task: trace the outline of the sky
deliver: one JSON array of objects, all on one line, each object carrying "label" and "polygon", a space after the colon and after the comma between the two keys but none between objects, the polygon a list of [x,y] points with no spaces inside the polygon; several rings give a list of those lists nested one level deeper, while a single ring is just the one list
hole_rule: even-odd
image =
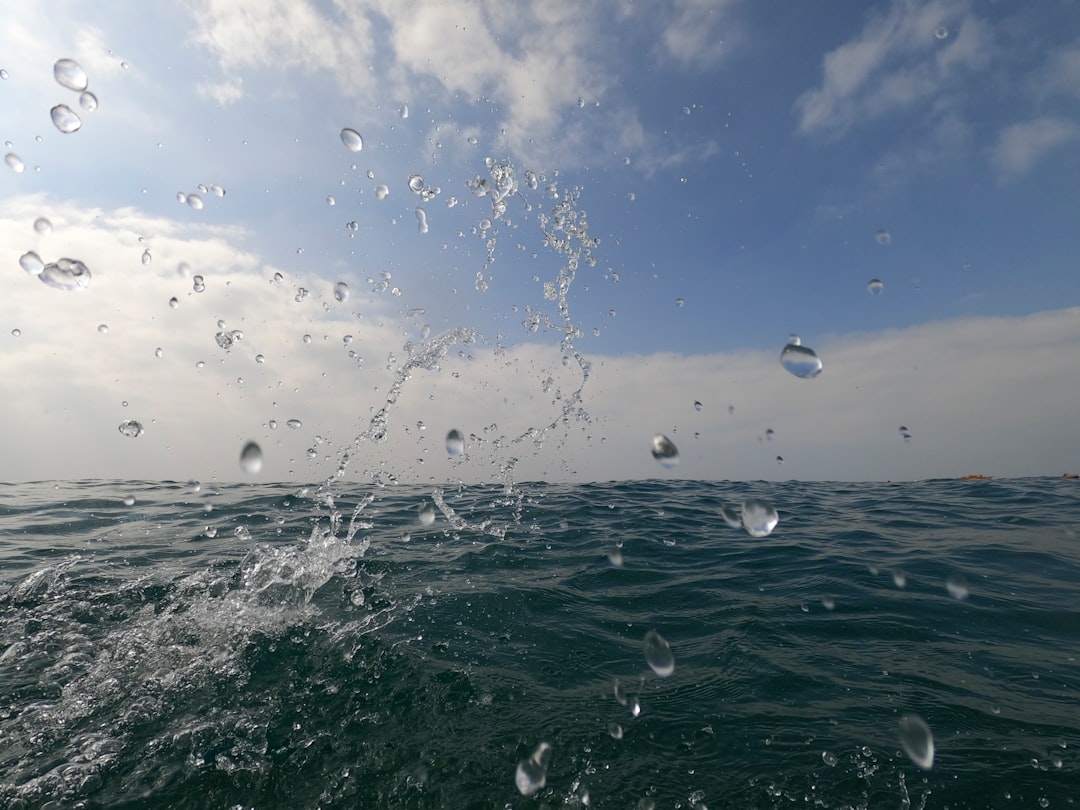
[{"label": "sky", "polygon": [[[141,5],[139,15],[100,3],[27,1],[8,11],[0,35],[0,269],[1,481],[99,478],[313,483],[339,473],[345,480],[426,483],[641,479],[904,480],[980,474],[1002,477],[1080,473],[1079,395],[1080,285],[1074,235],[1080,231],[1080,43],[1072,0],[1020,5],[999,0],[892,0],[814,4],[711,0],[499,2],[495,0],[162,0]],[[90,269],[85,289],[56,289],[32,271],[67,257]],[[821,358],[821,373],[798,379],[779,360],[793,334]],[[75,61],[97,103],[56,79],[59,59]],[[678,465],[661,466],[650,451],[658,433],[677,445]],[[82,123],[63,133],[49,112],[63,103]],[[258,472],[239,463],[248,441],[263,452]],[[447,431],[465,436],[464,455],[447,454]]]}]

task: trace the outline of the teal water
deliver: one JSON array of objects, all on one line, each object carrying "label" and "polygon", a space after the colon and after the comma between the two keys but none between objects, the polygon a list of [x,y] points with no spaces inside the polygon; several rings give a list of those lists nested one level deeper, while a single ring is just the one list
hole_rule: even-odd
[{"label": "teal water", "polygon": [[[469,487],[449,490],[432,526],[422,525],[417,509],[440,496],[429,488],[343,489],[333,504],[293,487],[102,482],[0,485],[0,806],[15,808],[462,808],[587,806],[601,808],[1066,808],[1080,804],[1080,539],[1080,481],[1031,480],[870,484],[648,482],[573,486]],[[781,519],[771,536],[759,539],[725,525],[719,508],[753,497],[772,500]],[[931,769],[919,769],[901,745],[900,717],[921,717],[932,731],[936,754]],[[543,788],[524,796],[515,784],[516,769],[543,742],[551,746]],[[675,663],[670,677],[659,678],[646,661],[643,641],[650,630],[668,640]]]}]

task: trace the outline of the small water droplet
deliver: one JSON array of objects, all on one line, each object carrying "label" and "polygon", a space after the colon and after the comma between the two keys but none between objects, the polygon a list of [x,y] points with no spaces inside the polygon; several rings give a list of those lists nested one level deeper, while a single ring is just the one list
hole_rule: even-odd
[{"label": "small water droplet", "polygon": [[302,337],[302,342],[305,344],[310,344],[312,341],[312,336],[309,334],[304,334]]},{"label": "small water droplet", "polygon": [[52,228],[52,224],[50,220],[44,217],[40,217],[34,220],[33,227],[36,233],[45,234],[51,232]]},{"label": "small water droplet", "polygon": [[126,420],[121,422],[118,429],[122,435],[133,438],[137,438],[144,434],[143,426],[136,420]]},{"label": "small water droplet", "polygon": [[822,751],[822,759],[825,764],[830,767],[835,767],[838,762],[836,755],[829,751]]},{"label": "small water droplet", "polygon": [[806,379],[816,377],[821,371],[823,367],[822,361],[811,348],[804,346],[799,343],[789,342],[784,348],[780,356],[780,360],[784,368],[797,377]]},{"label": "small water droplet", "polygon": [[621,740],[624,735],[623,729],[619,723],[613,721],[608,724],[608,732],[611,737],[616,740]]},{"label": "small water droplet", "polygon": [[332,196],[327,196],[326,201],[329,206],[333,206],[336,205],[336,201],[334,197]]},{"label": "small water droplet", "polygon": [[240,456],[240,466],[243,472],[250,474],[256,474],[261,471],[263,464],[263,455],[261,449],[258,444],[253,441],[249,441],[242,449]]},{"label": "small water droplet", "polygon": [[915,715],[906,715],[900,719],[900,741],[905,752],[916,766],[924,770],[932,769],[935,751],[934,743],[931,731],[923,719]]},{"label": "small water droplet", "polygon": [[0,69],[0,80],[6,80],[10,77],[8,76],[10,75],[6,69]]},{"label": "small water droplet", "polygon": [[765,436],[766,440],[771,441],[775,438],[775,431],[771,428],[767,428],[765,432]]},{"label": "small water droplet", "polygon": [[66,105],[62,104],[53,107],[50,111],[51,118],[54,124],[59,131],[65,134],[70,134],[75,132],[81,128],[82,122],[78,115]]},{"label": "small water droplet", "polygon": [[765,537],[771,534],[777,524],[779,519],[777,511],[771,502],[761,499],[747,499],[741,506],[740,522],[743,527],[751,536],[759,538]]},{"label": "small water droplet", "polygon": [[11,331],[12,336],[17,338],[21,336],[21,330],[18,328],[13,328]]},{"label": "small water droplet", "polygon": [[427,223],[426,213],[423,208],[418,207],[415,209],[415,213],[417,220],[417,229],[420,234],[427,234],[429,230],[428,221]]},{"label": "small water droplet", "polygon": [[347,300],[349,296],[349,286],[344,282],[339,281],[334,285],[333,292],[335,299],[340,302],[343,302]]},{"label": "small water droplet", "polygon": [[386,184],[378,184],[375,188],[375,193],[376,199],[380,201],[385,200],[389,196],[390,190]]},{"label": "small water droplet", "polygon": [[877,296],[882,294],[884,287],[883,283],[880,279],[874,278],[868,284],[868,293],[874,296]]},{"label": "small water droplet", "polygon": [[76,92],[80,92],[86,90],[88,83],[87,75],[80,65],[72,59],[63,58],[56,61],[54,65],[54,77],[61,86]]},{"label": "small water droplet", "polygon": [[422,193],[425,187],[425,183],[423,177],[418,174],[411,174],[408,179],[408,186],[410,190],[417,194]]},{"label": "small water droplet", "polygon": [[666,468],[671,468],[677,465],[680,460],[679,453],[674,443],[664,435],[660,434],[656,434],[652,439],[651,450],[653,456],[660,464]]},{"label": "small water droplet", "polygon": [[695,410],[699,412],[703,410],[703,404],[699,401],[695,401],[693,405]]},{"label": "small water droplet", "polygon": [[458,429],[451,429],[447,434],[445,441],[446,450],[449,455],[454,456],[458,456],[463,454],[465,449],[465,444],[463,434]]},{"label": "small water droplet", "polygon": [[665,678],[673,674],[675,667],[674,657],[667,641],[654,630],[650,630],[646,634],[644,640],[644,651],[646,660],[651,669],[660,677]]},{"label": "small water droplet", "polygon": [[517,788],[522,795],[528,796],[532,795],[544,787],[546,783],[546,774],[552,746],[545,742],[541,742],[532,754],[529,759],[520,761],[517,767],[515,775],[515,783]]},{"label": "small water droplet", "polygon": [[900,426],[898,430],[902,438],[905,442],[909,442],[912,437],[912,434],[906,426]]},{"label": "small water droplet", "polygon": [[583,109],[585,105],[585,100],[582,96],[577,99],[577,105],[579,109]]},{"label": "small water droplet", "polygon": [[150,251],[147,248],[142,254],[141,258],[141,262],[144,266],[151,264],[152,258]]},{"label": "small water droplet", "polygon": [[742,527],[741,511],[730,505],[721,505],[719,512],[721,517],[729,528],[738,529]]},{"label": "small water droplet", "polygon": [[302,427],[302,421],[294,418],[287,420],[286,425],[291,429],[298,429]]},{"label": "small water droplet", "polygon": [[210,191],[216,196],[220,197],[224,197],[226,193],[225,189],[219,184],[215,183],[210,185]]},{"label": "small water droplet", "polygon": [[88,112],[94,112],[98,107],[98,100],[95,94],[89,91],[83,91],[79,97],[79,104],[82,109]]},{"label": "small water droplet", "polygon": [[36,252],[32,251],[28,251],[21,256],[19,260],[19,264],[24,271],[32,275],[38,275],[44,270],[45,266],[44,262]]},{"label": "small water droplet", "polygon": [[945,40],[949,35],[949,29],[945,26],[941,25],[935,29],[934,34],[935,38],[939,40]]},{"label": "small water droplet", "polygon": [[154,353],[156,358],[161,359],[163,356],[163,348],[159,347],[155,349]]},{"label": "small water droplet", "polygon": [[107,334],[109,330],[108,324],[103,323],[98,325],[97,330],[100,334]]},{"label": "small water droplet", "polygon": [[125,70],[129,69],[129,63],[125,61],[121,61],[120,64],[121,69]]},{"label": "small water droplet", "polygon": [[91,273],[84,263],[78,260],[62,258],[55,262],[46,265],[37,277],[44,283],[58,289],[83,291],[90,285]]},{"label": "small water droplet", "polygon": [[962,575],[957,574],[949,577],[946,582],[946,587],[949,594],[952,598],[961,601],[965,600],[969,597],[970,593],[966,578]]},{"label": "small water droplet", "polygon": [[4,158],[6,164],[16,173],[22,173],[25,169],[25,164],[15,153],[7,153]]},{"label": "small water droplet", "polygon": [[363,146],[363,140],[360,134],[351,128],[345,128],[341,130],[340,136],[343,143],[350,152],[358,152],[362,150]]},{"label": "small water droplet", "polygon": [[883,229],[876,232],[875,239],[879,245],[889,245],[891,242],[891,234],[886,230]]},{"label": "small water droplet", "polygon": [[402,120],[407,120],[409,116],[409,109],[408,104],[403,103],[399,109],[399,115]]},{"label": "small water droplet", "polygon": [[175,309],[179,307],[179,300],[175,297],[171,297],[168,303],[169,307]]},{"label": "small water droplet", "polygon": [[346,228],[351,234],[355,234],[358,230],[359,226],[357,221],[354,220],[346,223]]},{"label": "small water droplet", "polygon": [[198,194],[193,193],[186,196],[186,202],[188,206],[194,210],[202,210],[204,206],[203,198]]},{"label": "small water droplet", "polygon": [[136,501],[134,496],[129,495],[124,497],[122,502],[124,506],[130,507],[135,505]]},{"label": "small water droplet", "polygon": [[206,194],[209,190],[205,184],[199,183],[196,187],[198,191],[202,194]]},{"label": "small water droplet", "polygon": [[263,364],[265,361],[265,357],[261,354],[257,354],[255,357],[255,362],[258,364]]},{"label": "small water droplet", "polygon": [[683,298],[676,298],[675,301],[675,305],[680,308],[684,306],[684,302],[685,303]]},{"label": "small water droplet", "polygon": [[187,200],[187,196],[184,192],[178,191],[176,194],[177,201],[181,204],[186,204]]},{"label": "small water droplet", "polygon": [[424,503],[418,510],[418,517],[420,524],[426,527],[434,524],[436,516],[434,506],[430,503]]}]

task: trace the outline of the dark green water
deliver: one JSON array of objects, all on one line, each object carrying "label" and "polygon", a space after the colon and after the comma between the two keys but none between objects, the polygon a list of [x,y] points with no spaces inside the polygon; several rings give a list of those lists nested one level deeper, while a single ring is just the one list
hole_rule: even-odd
[{"label": "dark green water", "polygon": [[[1080,506],[1078,481],[1032,480],[898,484],[733,484],[689,482],[453,489],[432,526],[422,526],[417,510],[434,492],[415,488],[346,491],[331,508],[285,486],[204,487],[126,482],[0,486],[0,807],[291,808],[476,808],[584,806],[602,808],[1060,808],[1080,804]],[[719,509],[754,496],[775,502],[781,521],[770,537],[758,539],[724,525]],[[915,714],[929,724],[936,749],[932,769],[919,769],[901,745],[900,717]],[[544,787],[526,797],[515,786],[515,770],[542,742],[551,746]],[[652,630],[668,641],[676,664],[670,677],[658,678],[646,661],[643,639]]]}]

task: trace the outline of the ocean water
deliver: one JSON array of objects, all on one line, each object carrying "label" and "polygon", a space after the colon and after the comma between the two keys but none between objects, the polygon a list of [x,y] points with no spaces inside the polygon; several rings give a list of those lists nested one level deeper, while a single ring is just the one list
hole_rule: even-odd
[{"label": "ocean water", "polygon": [[[447,488],[338,486],[335,499],[287,485],[216,486],[125,481],[0,485],[0,806],[7,808],[714,808],[1060,808],[1080,805],[1080,481],[1029,479],[881,484],[643,482],[583,485],[528,484]],[[771,500],[781,515],[773,534],[760,539],[725,524],[720,509],[752,497]],[[934,757],[927,762],[924,739],[904,740],[901,718],[920,717],[932,734]]]}]

